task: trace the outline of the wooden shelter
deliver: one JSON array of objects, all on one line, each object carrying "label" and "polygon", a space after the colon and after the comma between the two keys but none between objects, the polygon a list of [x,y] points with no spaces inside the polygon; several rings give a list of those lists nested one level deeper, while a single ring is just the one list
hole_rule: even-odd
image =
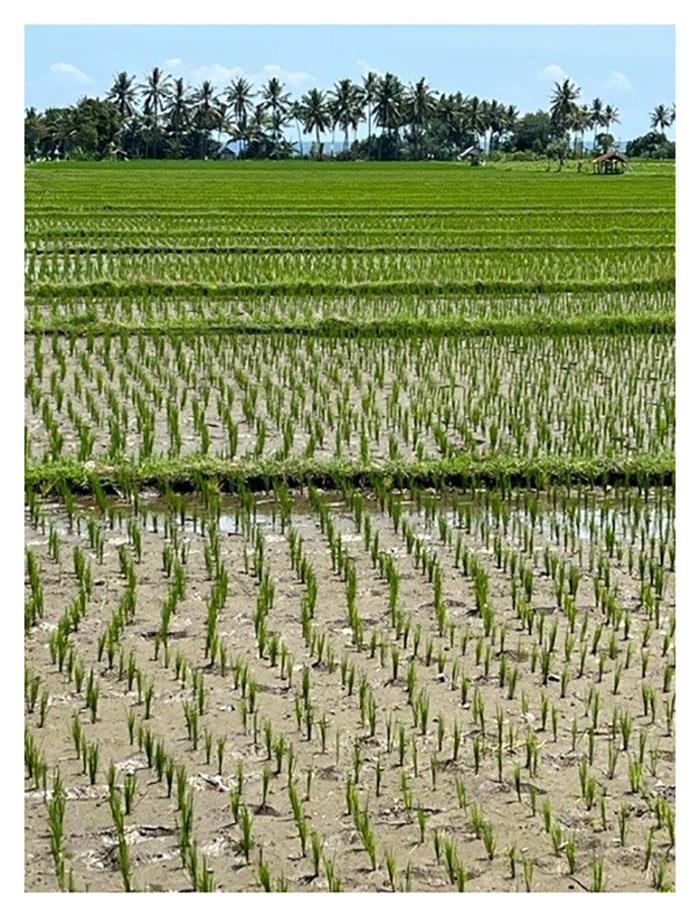
[{"label": "wooden shelter", "polygon": [[626,157],[622,153],[615,151],[611,151],[595,157],[592,161],[595,174],[620,174],[625,171],[627,163]]}]

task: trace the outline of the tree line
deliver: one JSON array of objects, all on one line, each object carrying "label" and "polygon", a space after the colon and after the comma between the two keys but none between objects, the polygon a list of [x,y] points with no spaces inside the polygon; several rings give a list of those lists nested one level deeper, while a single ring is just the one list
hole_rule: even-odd
[{"label": "tree line", "polygon": [[[460,93],[437,93],[424,78],[405,85],[394,74],[367,73],[360,83],[341,78],[329,91],[313,88],[295,100],[280,79],[272,76],[258,91],[246,77],[237,77],[220,93],[209,80],[193,88],[155,66],[141,83],[122,70],[103,99],[85,98],[66,108],[28,109],[25,114],[25,158],[212,159],[226,149],[240,158],[285,158],[307,154],[316,158],[417,159],[448,159],[468,155],[474,162],[507,154],[564,158],[585,155],[587,134],[597,150],[608,150],[615,142],[610,128],[619,122],[619,110],[599,98],[581,104],[579,88],[568,78],[554,85],[548,110],[521,115],[514,105]],[[640,155],[669,146],[663,131],[675,121],[675,108],[661,104],[651,114],[651,142]],[[310,145],[303,142],[304,135],[314,138]]]}]

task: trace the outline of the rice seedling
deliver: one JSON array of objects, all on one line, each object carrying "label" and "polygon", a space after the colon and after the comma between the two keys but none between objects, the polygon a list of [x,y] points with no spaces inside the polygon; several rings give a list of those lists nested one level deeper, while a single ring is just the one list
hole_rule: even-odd
[{"label": "rice seedling", "polygon": [[335,867],[334,863],[326,858],[324,858],[324,866],[328,888],[329,892],[342,892],[342,885],[339,877],[335,871]]},{"label": "rice seedling", "polygon": [[386,850],[384,856],[387,874],[392,892],[396,892],[397,888],[396,889],[397,868],[395,855],[394,855],[393,851]]},{"label": "rice seedling", "polygon": [[237,809],[237,817],[235,819],[241,831],[241,836],[239,842],[239,847],[245,858],[246,864],[250,864],[250,855],[254,846],[253,829],[253,819],[248,807],[244,804],[240,804]]},{"label": "rice seedling", "polygon": [[493,860],[495,856],[497,847],[493,830],[493,826],[488,822],[484,821],[480,828],[480,835],[482,840],[489,860]]},{"label": "rice seedling", "polygon": [[316,831],[311,831],[310,835],[311,845],[312,861],[314,868],[313,878],[320,876],[320,866],[323,850],[324,843],[322,838]]},{"label": "rice seedling", "polygon": [[604,891],[604,867],[603,860],[595,855],[592,862],[592,878],[591,891],[596,892],[600,892]]},{"label": "rice seedling", "polygon": [[513,772],[513,781],[518,799],[519,803],[522,801],[521,794],[522,790],[521,773],[521,769],[520,765],[516,765]]},{"label": "rice seedling", "polygon": [[261,853],[261,857],[258,866],[258,880],[260,884],[265,892],[272,892],[272,882],[269,868],[262,859],[262,850]]},{"label": "rice seedling", "polygon": [[55,772],[51,795],[47,803],[49,821],[50,847],[59,888],[62,892],[66,886],[65,863],[65,854],[63,845],[66,795],[59,772]]},{"label": "rice seedling", "polygon": [[536,816],[537,808],[537,790],[531,783],[528,788],[529,794],[531,814],[533,818]]}]

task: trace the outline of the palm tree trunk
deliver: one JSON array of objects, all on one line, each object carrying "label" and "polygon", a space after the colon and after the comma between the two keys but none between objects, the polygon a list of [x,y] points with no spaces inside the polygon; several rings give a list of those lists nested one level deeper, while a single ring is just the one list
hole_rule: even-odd
[{"label": "palm tree trunk", "polygon": [[368,101],[367,108],[367,121],[368,125],[367,136],[367,158],[369,161],[370,155],[371,129],[371,105]]}]

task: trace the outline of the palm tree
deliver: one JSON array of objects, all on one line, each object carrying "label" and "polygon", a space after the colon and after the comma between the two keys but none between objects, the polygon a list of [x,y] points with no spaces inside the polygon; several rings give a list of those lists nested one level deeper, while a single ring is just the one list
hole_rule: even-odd
[{"label": "palm tree", "polygon": [[303,107],[300,100],[296,100],[291,103],[289,111],[289,115],[292,120],[294,120],[297,130],[298,140],[298,148],[299,156],[303,156],[303,147],[302,132],[301,128],[304,120],[303,111]]},{"label": "palm tree", "polygon": [[122,144],[123,134],[127,121],[135,115],[136,111],[136,88],[134,84],[135,77],[127,75],[126,71],[122,71],[115,75],[114,83],[107,94],[106,99],[115,103],[119,111],[121,123],[119,135],[120,147]]},{"label": "palm tree", "polygon": [[480,144],[480,139],[485,130],[484,111],[484,107],[481,101],[475,96],[471,96],[467,101],[464,108],[465,121],[468,129]]},{"label": "palm tree", "polygon": [[371,123],[373,107],[375,103],[379,80],[378,76],[372,72],[368,72],[363,79],[362,94],[362,100],[366,108],[367,118],[367,158],[369,159],[370,144],[371,138]]},{"label": "palm tree", "polygon": [[223,120],[221,110],[221,104],[215,93],[214,85],[206,79],[193,95],[194,117],[194,125],[199,134],[197,146],[199,156],[205,156],[211,139],[211,131],[218,129],[219,131]]},{"label": "palm tree", "polygon": [[605,107],[603,118],[604,116],[604,120],[603,122],[606,129],[609,133],[610,125],[614,123],[619,123],[619,111],[613,106],[609,104]]},{"label": "palm tree", "polygon": [[301,98],[300,111],[304,125],[305,133],[315,132],[318,158],[322,159],[322,148],[320,134],[331,126],[332,117],[328,101],[323,91],[314,88]]},{"label": "palm tree", "polygon": [[512,104],[503,109],[503,132],[512,134],[515,130],[518,122],[519,114],[517,107]]},{"label": "palm tree", "polygon": [[395,141],[398,136],[398,130],[403,125],[404,109],[404,88],[399,79],[391,73],[386,73],[380,81],[377,89],[376,100],[373,112],[376,122],[383,130],[384,135],[388,133]]},{"label": "palm tree", "polygon": [[274,147],[274,140],[271,140],[268,134],[268,130],[271,126],[272,122],[270,117],[262,103],[254,106],[242,137],[246,142],[245,150],[247,155],[252,149],[258,148],[258,156],[271,145]]},{"label": "palm tree", "polygon": [[581,151],[584,152],[585,146],[585,131],[595,127],[595,117],[592,109],[585,103],[580,110],[581,136]]},{"label": "palm tree", "polygon": [[464,147],[466,123],[464,100],[460,93],[446,95],[442,94],[437,101],[433,115],[434,120],[438,129],[442,128],[449,152],[453,153]]},{"label": "palm tree", "polygon": [[356,128],[361,116],[362,90],[349,79],[341,79],[335,86],[330,97],[330,102],[333,119],[341,128],[344,133],[344,150],[348,150],[349,142],[349,131],[350,127]]},{"label": "palm tree", "polygon": [[231,107],[239,135],[245,135],[248,117],[253,109],[253,99],[256,94],[251,83],[242,76],[232,81],[226,92],[226,100],[229,106]]},{"label": "palm tree", "polygon": [[576,155],[576,148],[579,147],[579,151],[581,155],[583,154],[584,142],[584,131],[588,125],[589,117],[589,112],[586,106],[576,107],[571,117],[571,128],[573,132],[579,134],[580,138],[579,142],[574,144],[574,152]]},{"label": "palm tree", "polygon": [[485,153],[489,152],[487,145],[486,136],[488,128],[490,115],[490,104],[485,100],[480,101],[480,119],[482,126],[482,142]]},{"label": "palm tree", "polygon": [[591,127],[595,133],[599,127],[604,126],[604,103],[599,97],[595,97],[591,103],[590,108]]},{"label": "palm tree", "polygon": [[487,125],[490,131],[489,146],[489,153],[498,147],[501,133],[506,129],[506,125],[505,108],[503,104],[494,99],[492,99],[488,107]]},{"label": "palm tree", "polygon": [[414,157],[418,159],[418,142],[420,133],[426,127],[436,108],[436,99],[425,78],[421,77],[414,86],[409,87],[405,101],[405,109],[406,117],[411,129]]},{"label": "palm tree", "polygon": [[45,113],[44,123],[49,156],[54,159],[63,159],[69,153],[72,139],[77,131],[72,114],[72,110],[67,108],[48,108]]},{"label": "palm tree", "polygon": [[213,85],[210,81],[205,80],[199,89],[194,92],[193,99],[195,106],[195,119],[204,130],[212,130],[217,120],[218,112],[220,104]]},{"label": "palm tree", "polygon": [[159,137],[159,117],[170,95],[170,79],[160,68],[156,67],[147,75],[145,84],[140,87],[143,95],[144,103],[144,114],[151,125],[156,139],[155,143],[156,149]]},{"label": "palm tree", "polygon": [[166,113],[168,118],[168,128],[174,138],[179,149],[183,136],[190,124],[190,118],[191,102],[183,78],[179,77],[175,80]]},{"label": "palm tree", "polygon": [[564,135],[571,127],[577,107],[576,100],[580,94],[580,90],[567,76],[562,83],[555,83],[555,88],[551,99],[550,116],[556,132]]},{"label": "palm tree", "polygon": [[650,115],[652,130],[656,130],[660,135],[664,135],[664,130],[672,124],[675,119],[675,113],[663,104],[658,104],[653,110]]},{"label": "palm tree", "polygon": [[284,92],[284,84],[276,77],[272,77],[263,88],[262,93],[263,100],[262,104],[263,110],[269,112],[273,135],[273,141],[275,154],[277,157],[282,135],[282,129],[288,120],[290,104],[290,94]]}]

